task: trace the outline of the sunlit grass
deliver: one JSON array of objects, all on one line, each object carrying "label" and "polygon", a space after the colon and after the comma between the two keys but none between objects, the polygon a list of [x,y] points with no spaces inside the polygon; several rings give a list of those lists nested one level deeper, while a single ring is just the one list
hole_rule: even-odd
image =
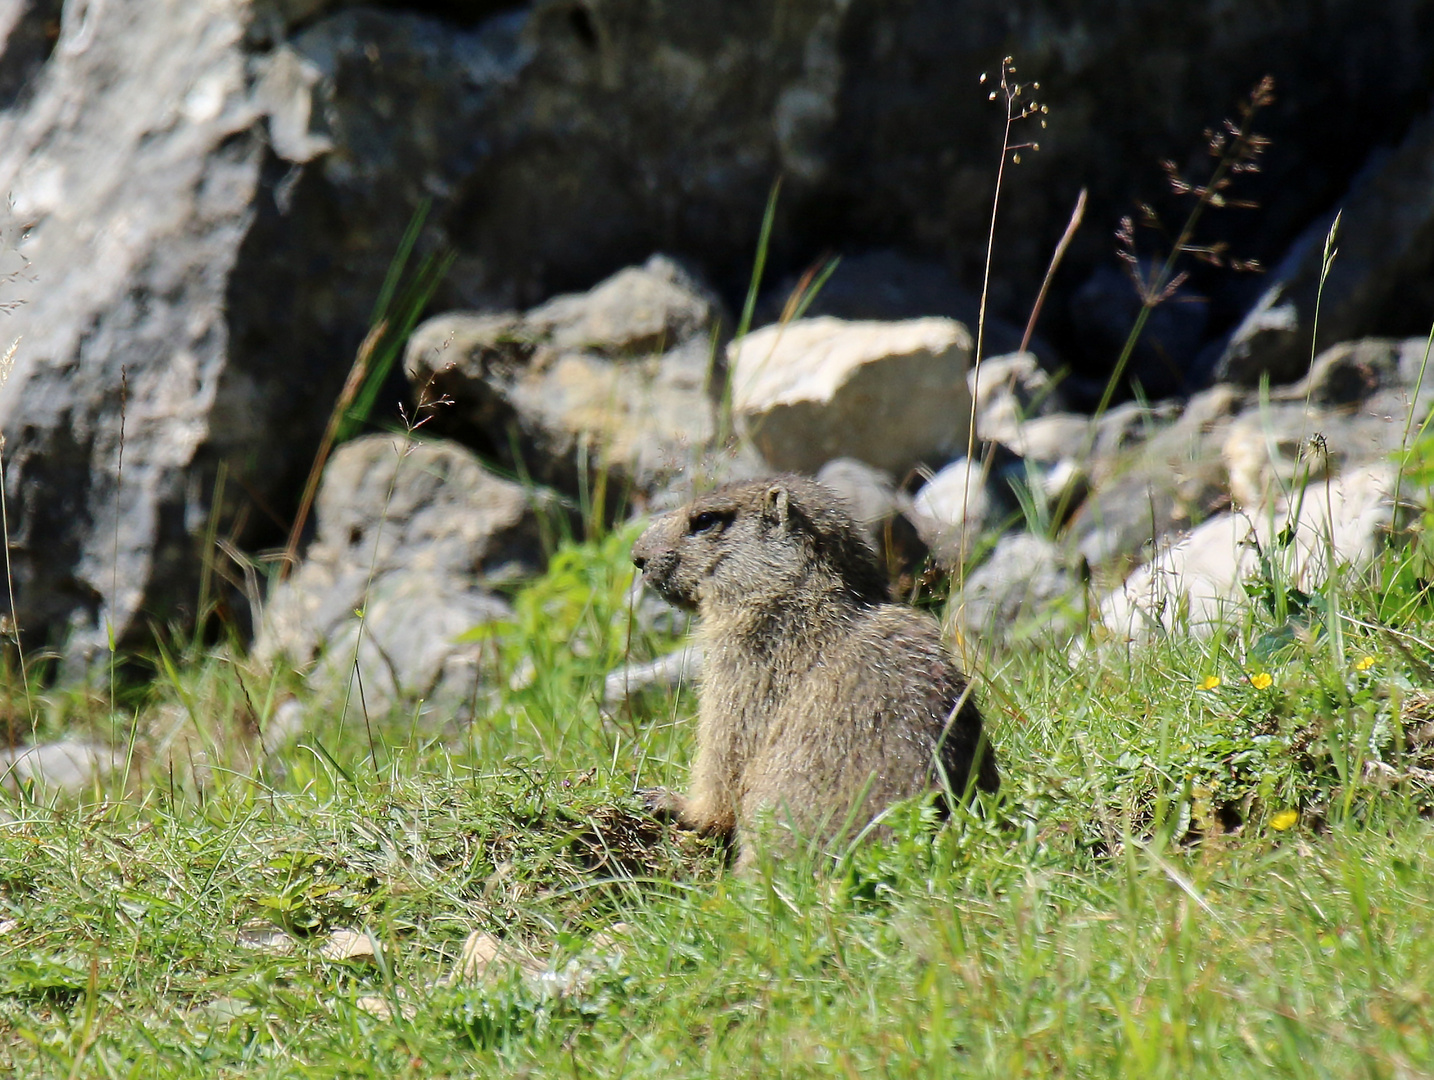
[{"label": "sunlit grass", "polygon": [[[236,750],[299,684],[250,672],[221,651],[197,649],[129,704],[141,719],[166,706],[206,733],[206,770],[163,769],[150,759],[74,803],[22,791],[0,830],[0,1068],[16,1076],[874,1075],[879,1076],[1422,1076],[1434,1066],[1434,858],[1430,858],[1432,789],[1415,778],[1431,749],[1411,744],[1428,661],[1395,635],[1349,622],[1337,663],[1325,628],[1313,624],[1256,663],[1250,656],[1275,628],[1258,611],[1210,639],[1177,634],[1146,648],[1031,649],[985,657],[980,696],[1003,761],[1004,794],[938,827],[928,806],[899,808],[891,841],[761,865],[752,879],[733,878],[709,844],[669,834],[639,815],[634,783],[684,783],[693,698],[654,691],[617,707],[602,704],[602,677],[614,662],[666,648],[670,639],[630,629],[624,535],[563,550],[548,575],[514,598],[514,619],[489,631],[496,679],[477,723],[459,727],[406,711],[375,720],[372,756],[363,724],[320,715],[274,755]],[[483,979],[453,977],[466,938],[486,934],[528,965],[497,963]],[[366,934],[374,955],[329,959],[323,947],[343,927]],[[1334,609],[1374,626],[1376,611],[1350,583]],[[1417,605],[1399,633],[1429,641],[1434,621]]]}]

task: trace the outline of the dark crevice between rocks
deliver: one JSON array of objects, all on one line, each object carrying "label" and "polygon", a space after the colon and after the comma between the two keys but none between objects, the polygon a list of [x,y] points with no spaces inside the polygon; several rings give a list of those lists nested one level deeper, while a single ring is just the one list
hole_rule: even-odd
[{"label": "dark crevice between rocks", "polygon": [[36,75],[50,57],[60,34],[60,22],[63,0],[29,0],[11,27],[0,52],[0,109],[11,109],[28,97]]},{"label": "dark crevice between rocks", "polygon": [[496,15],[530,6],[522,0],[331,0],[312,5],[312,10],[300,17],[287,20],[287,31],[291,36],[345,9],[359,7],[394,10],[441,19],[460,29],[469,29]]}]

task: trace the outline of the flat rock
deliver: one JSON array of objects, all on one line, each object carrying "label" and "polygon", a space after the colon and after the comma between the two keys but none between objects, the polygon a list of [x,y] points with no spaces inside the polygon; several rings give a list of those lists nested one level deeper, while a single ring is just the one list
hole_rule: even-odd
[{"label": "flat rock", "polygon": [[101,744],[78,739],[65,739],[26,748],[0,750],[0,784],[14,793],[21,784],[33,783],[39,789],[74,794],[105,778],[123,766],[124,754]]},{"label": "flat rock", "polygon": [[729,348],[733,411],[739,426],[773,468],[812,473],[834,458],[852,457],[902,478],[919,463],[938,464],[966,447],[971,421],[971,399],[965,382],[973,344],[967,328],[951,319],[927,318],[890,323],[851,322],[823,316],[754,331]]}]

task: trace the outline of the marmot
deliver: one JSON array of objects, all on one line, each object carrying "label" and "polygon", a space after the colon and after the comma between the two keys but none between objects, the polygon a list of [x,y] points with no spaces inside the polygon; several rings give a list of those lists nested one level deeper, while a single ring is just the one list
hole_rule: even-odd
[{"label": "marmot", "polygon": [[801,834],[831,839],[845,827],[858,831],[891,802],[936,788],[961,796],[975,768],[975,787],[993,792],[1000,786],[996,762],[966,680],[941,642],[937,620],[908,606],[890,602],[889,586],[874,552],[837,494],[811,479],[788,474],[771,480],[730,484],[656,520],[635,542],[632,557],[648,585],[670,602],[697,611],[704,658],[699,688],[697,747],[689,797],[659,789],[647,793],[649,808],[687,828],[736,841],[739,870],[754,857],[744,835],[766,809]]}]

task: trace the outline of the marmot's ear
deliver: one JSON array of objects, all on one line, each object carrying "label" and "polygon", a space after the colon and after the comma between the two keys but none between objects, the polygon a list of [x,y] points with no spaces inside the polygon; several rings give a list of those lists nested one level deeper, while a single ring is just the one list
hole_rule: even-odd
[{"label": "marmot's ear", "polygon": [[790,514],[790,497],[788,492],[782,484],[773,484],[768,488],[763,501],[762,517],[765,522],[777,525],[785,524]]}]

